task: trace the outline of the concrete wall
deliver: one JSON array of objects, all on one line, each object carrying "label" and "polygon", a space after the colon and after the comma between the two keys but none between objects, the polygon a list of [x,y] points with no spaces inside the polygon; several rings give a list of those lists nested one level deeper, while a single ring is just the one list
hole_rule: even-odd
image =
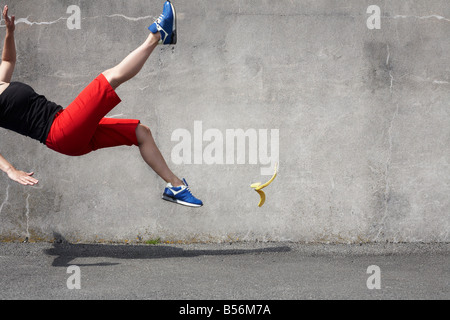
[{"label": "concrete wall", "polygon": [[[205,202],[204,208],[192,209],[171,204],[160,199],[165,184],[141,161],[138,148],[126,147],[99,151],[76,159],[57,154],[35,141],[0,129],[0,152],[19,169],[35,172],[40,182],[37,187],[23,187],[9,180],[4,173],[0,178],[0,239],[51,240],[56,233],[71,241],[133,241],[159,238],[169,241],[281,240],[315,242],[405,241],[444,242],[449,241],[450,147],[450,3],[446,0],[417,1],[355,0],[224,1],[174,0],[179,17],[178,45],[157,48],[139,76],[117,89],[123,101],[109,116],[137,118],[150,127],[162,152],[173,171],[191,184],[193,193]],[[49,99],[65,106],[99,73],[117,63],[145,39],[148,25],[160,14],[163,1],[117,0],[113,1],[13,0],[9,4],[11,13],[17,16],[16,39],[18,59],[14,80],[28,83]],[[279,161],[279,175],[266,190],[267,199],[264,206],[258,207],[259,196],[249,184],[270,179],[275,161]],[[240,128],[251,137],[243,147],[227,142],[227,133],[237,133]],[[80,7],[80,20],[72,9],[71,4]],[[371,5],[377,5],[380,10],[379,26],[376,14]]]}]

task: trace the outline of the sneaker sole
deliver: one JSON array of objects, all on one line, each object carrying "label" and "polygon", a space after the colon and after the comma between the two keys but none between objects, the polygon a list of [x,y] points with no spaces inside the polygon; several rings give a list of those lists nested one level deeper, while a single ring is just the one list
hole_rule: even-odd
[{"label": "sneaker sole", "polygon": [[203,205],[199,205],[186,202],[179,200],[177,200],[165,195],[163,195],[162,198],[164,200],[174,203],[190,207],[200,207]]},{"label": "sneaker sole", "polygon": [[177,21],[175,8],[171,2],[171,7],[173,12],[174,22],[172,33],[172,40],[171,44],[175,45],[177,42],[177,34],[176,27]]}]

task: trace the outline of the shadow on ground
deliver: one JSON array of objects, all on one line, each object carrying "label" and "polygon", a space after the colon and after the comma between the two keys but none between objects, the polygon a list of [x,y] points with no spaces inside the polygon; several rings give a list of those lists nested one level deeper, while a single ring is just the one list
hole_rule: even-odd
[{"label": "shadow on ground", "polygon": [[[186,249],[165,245],[138,245],[94,244],[71,244],[60,235],[55,233],[55,241],[52,248],[44,250],[44,253],[50,256],[56,256],[51,266],[60,267],[65,267],[69,266],[71,261],[77,258],[98,258],[135,259],[155,259],[181,257],[187,258],[201,256],[235,255],[256,254],[279,252],[287,252],[291,250],[288,246],[271,247],[254,249],[233,249],[204,250]],[[77,263],[77,266],[105,266],[116,265],[120,263],[100,262],[102,263],[84,264]]]}]

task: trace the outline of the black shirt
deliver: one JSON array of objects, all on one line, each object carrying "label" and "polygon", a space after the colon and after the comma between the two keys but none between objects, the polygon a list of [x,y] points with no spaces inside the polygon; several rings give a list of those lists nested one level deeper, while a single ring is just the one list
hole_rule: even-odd
[{"label": "black shirt", "polygon": [[42,95],[37,94],[30,86],[19,82],[11,82],[9,86],[0,95],[0,127],[8,129],[37,140],[44,144],[45,143],[56,113],[63,108],[55,103],[49,101]]}]

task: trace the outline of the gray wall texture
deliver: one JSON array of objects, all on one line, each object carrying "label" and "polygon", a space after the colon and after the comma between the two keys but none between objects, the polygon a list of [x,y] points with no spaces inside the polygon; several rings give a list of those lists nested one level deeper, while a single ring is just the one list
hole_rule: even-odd
[{"label": "gray wall texture", "polygon": [[[18,169],[34,172],[40,182],[37,187],[24,187],[13,182],[4,174],[0,178],[0,240],[51,240],[57,234],[71,241],[143,241],[158,238],[164,241],[288,241],[340,243],[375,242],[445,242],[449,241],[450,177],[450,2],[446,0],[415,1],[359,0],[231,0],[174,0],[178,15],[178,42],[176,46],[158,47],[140,74],[116,90],[123,101],[109,116],[135,118],[148,125],[169,165],[176,174],[187,179],[194,194],[204,201],[204,207],[195,210],[160,200],[165,184],[142,160],[136,147],[122,147],[98,151],[82,157],[73,158],[58,154],[31,139],[0,129],[0,152]],[[97,74],[116,64],[145,40],[148,27],[161,12],[163,1],[116,0],[112,1],[10,0],[10,13],[16,15],[16,40],[18,59],[14,80],[27,83],[50,100],[66,107]],[[249,184],[270,179],[275,162],[279,163],[278,177],[266,189],[267,203],[258,208],[259,197]],[[2,22],[0,32],[2,41],[5,28]]]}]

